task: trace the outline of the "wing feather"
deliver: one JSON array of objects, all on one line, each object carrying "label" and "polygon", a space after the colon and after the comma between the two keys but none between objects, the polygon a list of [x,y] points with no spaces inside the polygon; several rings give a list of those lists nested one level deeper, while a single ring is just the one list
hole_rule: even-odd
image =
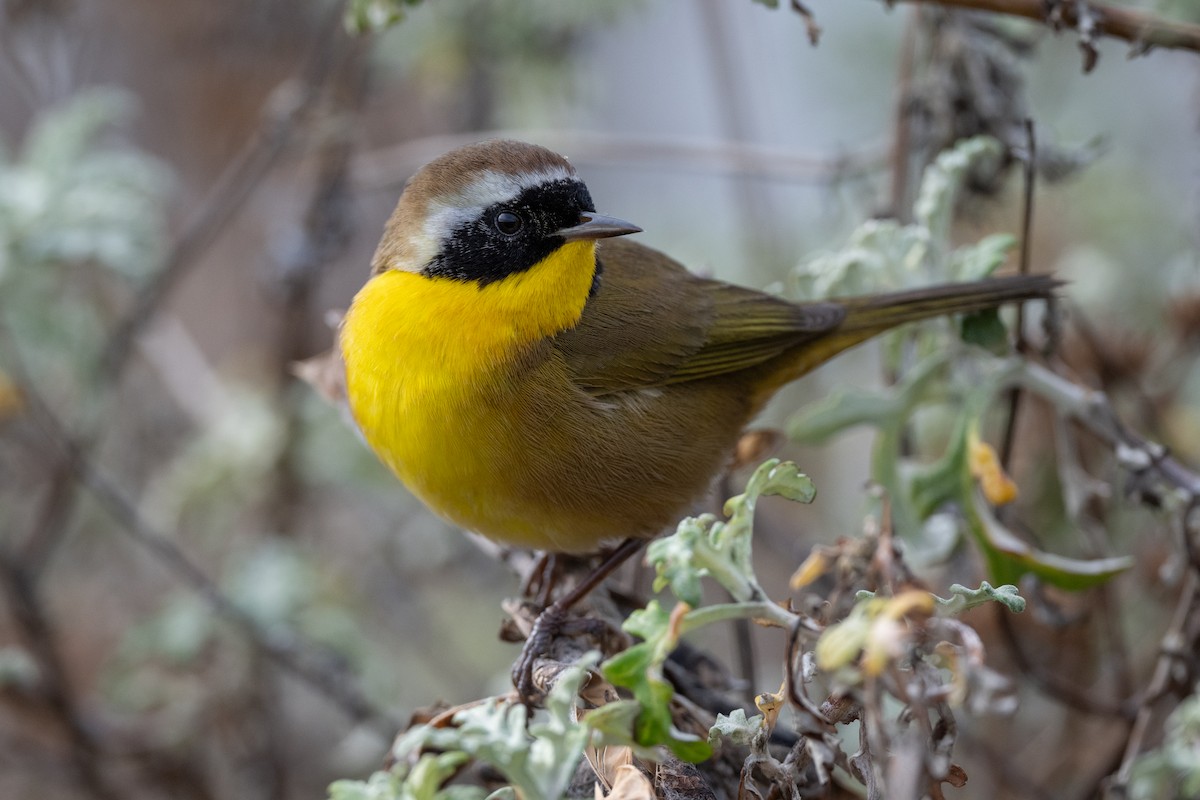
[{"label": "wing feather", "polygon": [[697,277],[669,257],[631,241],[613,240],[601,243],[598,253],[603,270],[578,326],[555,337],[554,344],[582,388],[595,395],[695,381],[749,369],[775,357],[800,342],[835,329],[845,317],[845,309],[837,303],[794,304],[760,292]]}]

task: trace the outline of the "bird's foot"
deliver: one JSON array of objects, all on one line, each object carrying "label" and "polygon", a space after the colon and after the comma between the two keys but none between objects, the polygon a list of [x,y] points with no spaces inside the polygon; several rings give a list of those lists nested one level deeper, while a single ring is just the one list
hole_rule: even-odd
[{"label": "bird's foot", "polygon": [[561,632],[567,618],[565,609],[556,604],[552,604],[538,614],[526,639],[512,674],[513,684],[522,703],[531,708],[539,703],[545,693],[539,689],[534,673],[537,660],[547,655],[553,641]]}]

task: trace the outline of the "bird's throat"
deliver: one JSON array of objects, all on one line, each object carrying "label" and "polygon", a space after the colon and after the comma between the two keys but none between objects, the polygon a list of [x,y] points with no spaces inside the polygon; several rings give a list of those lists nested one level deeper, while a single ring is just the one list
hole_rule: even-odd
[{"label": "bird's throat", "polygon": [[471,515],[473,506],[459,495],[488,476],[473,472],[474,461],[466,456],[481,443],[505,434],[497,429],[493,403],[504,403],[503,392],[515,389],[523,370],[520,359],[543,340],[579,323],[597,270],[594,242],[571,242],[563,246],[531,268],[486,285],[392,269],[374,276],[358,293],[342,324],[340,342],[345,363],[349,406],[365,438],[392,470],[432,508],[466,526],[481,524]]},{"label": "bird's throat", "polygon": [[592,288],[597,266],[595,241],[577,241],[564,244],[528,270],[516,273],[478,289],[478,305],[481,313],[488,315],[497,328],[510,327],[518,340],[535,340],[552,336],[577,324]]}]

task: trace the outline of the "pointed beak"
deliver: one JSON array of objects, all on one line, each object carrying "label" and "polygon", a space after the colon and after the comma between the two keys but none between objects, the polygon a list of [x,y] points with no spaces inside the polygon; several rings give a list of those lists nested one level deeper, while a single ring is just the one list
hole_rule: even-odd
[{"label": "pointed beak", "polygon": [[558,230],[553,234],[567,241],[590,240],[620,236],[633,233],[641,232],[643,229],[624,220],[591,212],[582,212],[580,222],[576,225]]}]

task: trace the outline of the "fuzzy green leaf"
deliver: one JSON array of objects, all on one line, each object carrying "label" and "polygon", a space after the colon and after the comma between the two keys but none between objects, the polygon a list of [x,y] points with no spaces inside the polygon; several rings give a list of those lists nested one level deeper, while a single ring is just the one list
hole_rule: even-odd
[{"label": "fuzzy green leaf", "polygon": [[[493,699],[464,710],[455,715],[453,727],[436,728],[426,725],[411,729],[399,737],[393,746],[393,754],[398,761],[423,748],[462,753],[491,765],[504,775],[524,800],[553,800],[562,796],[574,775],[575,768],[591,735],[590,729],[571,719],[576,696],[588,672],[587,665],[596,659],[589,656],[561,676],[546,699],[546,718],[528,726],[525,706]],[[411,789],[415,774],[409,773],[402,786],[404,791]]]},{"label": "fuzzy green leaf", "polygon": [[738,746],[758,747],[766,738],[766,729],[763,715],[756,715],[747,719],[745,710],[739,708],[734,710],[728,715],[718,713],[715,724],[710,728],[708,742],[715,747],[720,740],[724,740]]},{"label": "fuzzy green leaf", "polygon": [[1017,587],[1010,584],[994,587],[985,580],[977,589],[972,589],[956,583],[950,586],[951,597],[946,599],[933,595],[938,604],[940,613],[944,615],[956,615],[976,606],[993,601],[1001,603],[1014,613],[1020,613],[1025,610],[1026,602],[1020,595]]}]

